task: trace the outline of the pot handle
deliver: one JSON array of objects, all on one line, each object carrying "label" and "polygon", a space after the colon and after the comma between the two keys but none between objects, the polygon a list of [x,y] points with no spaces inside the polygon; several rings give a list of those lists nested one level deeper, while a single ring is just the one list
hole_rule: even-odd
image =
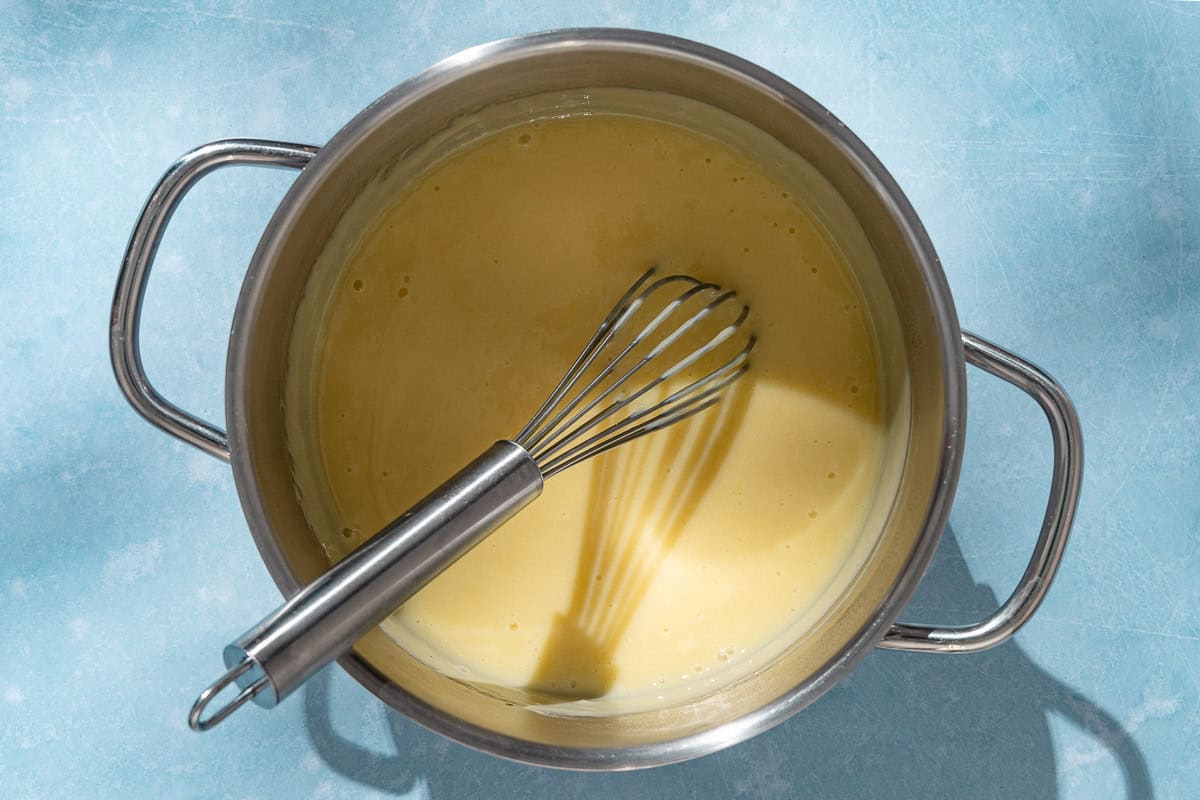
[{"label": "pot handle", "polygon": [[180,157],[162,176],[144,205],[126,248],[115,290],[110,319],[110,355],[116,380],[125,397],[135,410],[153,425],[217,458],[228,461],[230,456],[225,431],[185,411],[164,398],[151,384],[144,371],[139,344],[140,317],[147,279],[165,229],[182,198],[203,177],[217,168],[235,164],[302,169],[320,149],[313,146],[252,139],[226,139],[199,146]]},{"label": "pot handle", "polygon": [[878,646],[886,649],[941,652],[976,652],[1001,644],[1013,636],[1034,614],[1047,592],[1062,558],[1079,498],[1083,464],[1082,436],[1079,418],[1069,397],[1055,380],[1035,365],[980,337],[964,332],[962,336],[966,361],[1022,389],[1040,405],[1048,420],[1053,444],[1053,469],[1048,504],[1034,552],[1014,592],[998,610],[982,622],[962,627],[940,627],[895,623]]}]

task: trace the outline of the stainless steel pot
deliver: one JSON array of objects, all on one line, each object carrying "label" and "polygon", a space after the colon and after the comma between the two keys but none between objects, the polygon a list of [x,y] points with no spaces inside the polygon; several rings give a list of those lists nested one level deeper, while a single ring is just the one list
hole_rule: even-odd
[{"label": "stainless steel pot", "polygon": [[[324,148],[245,139],[218,141],[193,150],[168,169],[149,198],[130,240],[114,298],[110,343],[115,375],[128,400],[150,423],[230,464],[256,545],[279,588],[289,596],[329,566],[310,532],[291,483],[281,404],[292,320],[311,268],[337,221],[368,181],[461,115],[498,102],[549,92],[601,86],[654,90],[708,103],[762,129],[808,161],[838,193],[864,233],[899,321],[898,357],[907,360],[909,433],[899,488],[890,504],[879,543],[848,594],[809,635],[751,677],[684,704],[657,710],[602,716],[556,715],[524,699],[519,691],[478,686],[440,674],[404,652],[379,631],[370,632],[340,664],[357,680],[398,711],[465,744],[506,757],[543,765],[599,770],[645,767],[689,759],[732,745],[777,724],[810,703],[848,673],[872,647],[958,653],[983,650],[1009,639],[1037,610],[1061,560],[1078,497],[1083,460],[1079,421],[1068,397],[1051,377],[1016,355],[960,330],[947,284],[930,240],[898,186],[867,148],[830,113],[792,85],[744,60],[693,42],[637,31],[586,29],[531,35],[484,45],[453,56],[390,91],[354,118]],[[161,236],[180,199],[205,174],[230,163],[294,168],[301,172],[270,221],[246,274],[231,331],[225,388],[228,434],[167,401],[153,388],[142,369],[138,341],[139,314],[147,277]],[[970,363],[1022,388],[1039,403],[1049,420],[1054,452],[1048,508],[1028,566],[1010,598],[987,620],[965,627],[932,627],[894,622],[924,573],[944,528],[960,468],[966,409],[965,363]]]}]

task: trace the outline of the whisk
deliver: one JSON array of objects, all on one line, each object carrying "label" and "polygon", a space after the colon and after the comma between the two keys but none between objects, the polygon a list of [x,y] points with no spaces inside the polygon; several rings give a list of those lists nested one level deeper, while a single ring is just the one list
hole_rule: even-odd
[{"label": "whisk", "polygon": [[[223,650],[227,672],[199,695],[189,715],[190,728],[207,731],[252,699],[259,707],[272,708],[323,666],[350,649],[355,642],[471,548],[541,494],[544,480],[599,454],[700,413],[720,401],[725,390],[747,372],[755,338],[744,329],[750,311],[732,292],[686,275],[658,277],[653,268],[642,275],[615,305],[569,370],[527,425],[511,440],[501,440]],[[203,713],[215,697],[234,684],[238,691],[235,697],[206,718]],[[712,370],[703,359],[713,353],[712,362],[732,353]]]}]

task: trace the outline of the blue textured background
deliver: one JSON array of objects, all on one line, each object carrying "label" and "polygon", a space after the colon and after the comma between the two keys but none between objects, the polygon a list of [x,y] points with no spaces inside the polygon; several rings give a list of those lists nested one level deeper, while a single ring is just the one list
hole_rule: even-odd
[{"label": "blue textured background", "polygon": [[[1197,798],[1200,786],[1200,204],[1200,2],[1159,2],[760,4],[709,1],[365,4],[327,12],[325,3],[0,3],[0,794],[6,798],[121,797],[836,797]],[[468,45],[533,30],[591,24],[643,27],[698,39],[754,60],[804,88],[851,126],[893,171],[922,217],[944,261],[964,325],[1043,364],[1076,398],[1088,446],[1085,488],[1075,533],[1059,578],[1042,610],[1012,643],[980,655],[952,657],[875,652],[825,699],[773,731],[728,751],[684,765],[624,776],[568,774],[523,767],[464,750],[388,711],[335,668],[273,713],[245,712],[210,735],[191,734],[184,719],[195,692],[218,671],[220,647],[279,599],[247,534],[227,467],[153,431],[124,404],[110,373],[106,343],[111,290],[128,232],[155,179],[178,154],[211,138],[246,135],[321,144],[368,102],[405,77]],[[191,194],[170,229],[148,292],[144,329],[147,370],[166,395],[219,421],[225,341],[240,277],[265,222],[290,181],[285,173],[246,169],[219,172]],[[1040,517],[1050,462],[1046,428],[1037,409],[1014,389],[972,373],[967,463],[947,537],[907,619],[961,623],[989,610],[1020,574]]]}]

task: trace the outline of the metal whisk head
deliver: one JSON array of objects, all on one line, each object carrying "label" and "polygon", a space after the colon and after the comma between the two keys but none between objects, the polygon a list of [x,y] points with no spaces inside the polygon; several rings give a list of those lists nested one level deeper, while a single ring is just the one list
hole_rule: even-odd
[{"label": "metal whisk head", "polygon": [[747,371],[755,337],[743,329],[750,310],[738,300],[735,293],[682,274],[656,278],[652,268],[642,275],[617,303],[553,392],[523,430],[511,440],[526,450],[546,478],[612,448],[695,415],[720,401],[723,392]]}]

